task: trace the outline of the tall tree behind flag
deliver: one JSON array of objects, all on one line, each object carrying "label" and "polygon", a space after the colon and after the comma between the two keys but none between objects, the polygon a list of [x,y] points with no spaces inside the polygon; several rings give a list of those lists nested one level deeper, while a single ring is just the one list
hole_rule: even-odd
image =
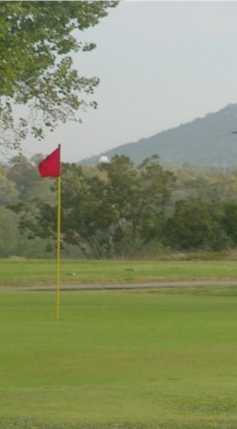
[{"label": "tall tree behind flag", "polygon": [[57,178],[57,230],[56,253],[56,319],[59,320],[60,318],[60,313],[61,293],[60,289],[61,277],[61,147],[60,144],[56,150],[55,150],[44,159],[40,163],[38,167],[41,177],[48,177]]}]

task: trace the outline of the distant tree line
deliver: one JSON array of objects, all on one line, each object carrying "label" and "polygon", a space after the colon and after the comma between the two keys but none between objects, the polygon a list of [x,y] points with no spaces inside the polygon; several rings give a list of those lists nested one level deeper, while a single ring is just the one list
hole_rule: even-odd
[{"label": "distant tree line", "polygon": [[[62,212],[63,226],[62,246],[65,257],[86,257],[90,258],[155,256],[164,249],[173,251],[214,250],[237,248],[237,170],[205,169],[192,168],[188,166],[170,171],[161,166],[158,156],[152,156],[137,167],[126,156],[115,156],[110,163],[102,163],[92,167],[69,163],[63,164],[62,194],[63,208]],[[39,177],[37,167],[42,155],[36,155],[30,160],[21,155],[12,158],[8,165],[0,165],[0,256],[53,257],[55,250],[56,211],[55,206],[55,184],[53,179],[43,179]]]}]

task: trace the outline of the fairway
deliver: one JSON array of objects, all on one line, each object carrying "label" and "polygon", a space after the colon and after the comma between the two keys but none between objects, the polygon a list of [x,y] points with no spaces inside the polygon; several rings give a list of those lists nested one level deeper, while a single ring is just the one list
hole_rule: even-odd
[{"label": "fairway", "polygon": [[237,290],[232,288],[208,291],[124,292],[68,292],[63,294],[62,321],[55,322],[53,312],[54,295],[49,292],[39,293],[0,293],[0,405],[0,428],[5,428],[84,428],[151,428],[174,429],[237,428]]},{"label": "fairway", "polygon": [[[172,282],[178,281],[207,280],[233,280],[237,282],[237,262],[234,260],[224,260],[205,261],[201,260],[187,261],[178,261],[170,260],[166,261],[148,260],[141,260],[137,261],[127,260],[69,260],[65,259],[62,264],[62,285],[113,284],[144,283],[144,282],[153,283],[161,281]],[[55,260],[29,260],[21,259],[17,260],[5,259],[0,259],[0,286],[11,286],[18,287],[25,286],[29,287],[36,286],[51,286],[55,284]]]}]

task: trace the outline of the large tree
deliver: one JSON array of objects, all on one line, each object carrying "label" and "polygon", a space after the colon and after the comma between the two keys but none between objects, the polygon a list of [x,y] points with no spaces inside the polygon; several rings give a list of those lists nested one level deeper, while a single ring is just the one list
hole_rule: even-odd
[{"label": "large tree", "polygon": [[[161,167],[157,158],[148,159],[138,168],[126,156],[115,156],[110,163],[104,163],[97,167],[86,168],[75,164],[63,164],[62,208],[63,228],[63,242],[78,246],[86,256],[103,257],[134,255],[151,244],[160,242],[167,209],[169,208],[174,178],[173,174],[165,170]],[[54,203],[47,203],[42,199],[34,202],[28,201],[15,207],[19,211],[21,228],[29,233],[31,237],[54,238],[56,232]]]},{"label": "large tree", "polygon": [[[42,137],[45,128],[53,130],[59,122],[64,122],[68,119],[78,120],[78,109],[90,105],[95,107],[96,103],[89,97],[98,83],[98,78],[89,78],[82,76],[74,69],[71,53],[81,51],[90,51],[96,46],[92,43],[82,42],[80,38],[81,32],[89,27],[97,24],[99,20],[107,15],[108,9],[116,5],[117,1],[0,1],[0,140],[0,144],[16,144],[30,131],[37,137]],[[24,109],[16,109],[17,105],[24,105]]]}]

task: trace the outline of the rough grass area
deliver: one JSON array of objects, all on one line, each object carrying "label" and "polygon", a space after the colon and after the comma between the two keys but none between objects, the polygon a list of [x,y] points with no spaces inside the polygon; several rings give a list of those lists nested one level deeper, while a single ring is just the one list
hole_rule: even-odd
[{"label": "rough grass area", "polygon": [[162,424],[156,423],[144,424],[134,423],[132,424],[128,423],[92,424],[55,424],[50,424],[44,423],[30,419],[16,419],[18,420],[10,419],[3,419],[0,423],[0,428],[3,429],[201,429],[236,429],[236,423],[227,422],[219,422],[219,424],[212,422],[207,423],[203,422],[202,426],[191,423],[190,424],[180,423],[172,423],[168,424],[166,423]]},{"label": "rough grass area", "polygon": [[[113,283],[137,283],[162,281],[191,280],[237,280],[237,261],[226,260],[212,261],[202,261],[198,260],[192,261],[115,261],[111,260],[83,261],[75,261],[67,260],[62,262],[62,276],[63,284],[68,285],[78,284]],[[51,285],[55,283],[55,261],[51,260],[0,260],[0,286],[30,286]]]},{"label": "rough grass area", "polygon": [[54,295],[50,293],[0,293],[0,429],[186,429],[237,429],[237,290],[233,288],[209,292],[205,291],[160,292],[76,292],[63,294],[62,321],[54,321]]}]

